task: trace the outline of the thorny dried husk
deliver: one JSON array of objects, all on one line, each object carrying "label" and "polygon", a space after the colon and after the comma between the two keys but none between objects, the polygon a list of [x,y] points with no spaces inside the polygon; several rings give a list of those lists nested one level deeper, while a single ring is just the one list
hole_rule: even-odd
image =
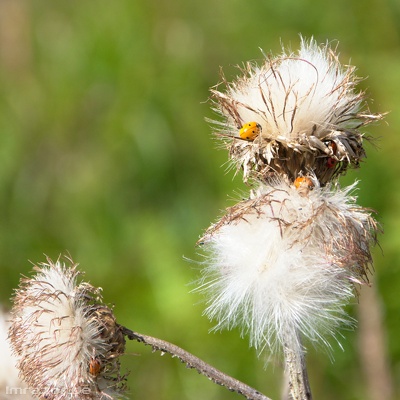
[{"label": "thorny dried husk", "polygon": [[89,373],[93,381],[99,380],[102,383],[96,389],[101,392],[101,387],[113,388],[115,392],[120,392],[126,391],[125,376],[120,375],[120,364],[119,357],[124,354],[125,346],[125,338],[122,332],[122,327],[116,321],[114,314],[110,308],[102,304],[87,305],[85,312],[89,322],[95,324],[98,329],[97,338],[102,342],[102,347],[100,351],[93,350],[89,366]]},{"label": "thorny dried husk", "polygon": [[[289,180],[293,181],[299,176],[312,173],[318,178],[319,183],[323,186],[334,178],[344,174],[349,167],[358,167],[361,159],[365,157],[365,153],[362,143],[361,134],[334,132],[328,135],[322,141],[306,135],[299,139],[297,143],[290,143],[264,137],[260,135],[252,143],[233,136],[227,144],[230,157],[237,165],[243,169],[246,180],[253,178],[265,183],[269,183],[278,176],[286,176]],[[344,137],[347,150],[333,154],[330,144],[336,143],[338,149],[344,149],[344,144],[339,140]],[[317,148],[309,144],[313,141]]]}]

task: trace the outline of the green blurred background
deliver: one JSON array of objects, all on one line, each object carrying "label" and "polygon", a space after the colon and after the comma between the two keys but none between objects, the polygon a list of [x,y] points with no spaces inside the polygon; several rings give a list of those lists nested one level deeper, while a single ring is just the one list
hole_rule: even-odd
[{"label": "green blurred background", "polygon": [[[209,87],[219,82],[219,66],[223,66],[228,79],[237,75],[234,65],[261,58],[260,47],[266,52],[280,53],[282,43],[297,50],[300,34],[322,41],[338,39],[341,62],[356,64],[360,76],[369,78],[359,85],[370,93],[372,112],[391,112],[381,124],[368,127],[368,132],[378,139],[376,147],[367,144],[368,159],[359,170],[349,171],[342,184],[348,184],[359,178],[359,204],[376,209],[386,231],[374,252],[376,296],[371,303],[378,306],[387,354],[384,377],[389,392],[375,395],[370,388],[360,344],[360,330],[342,331],[344,352],[333,340],[333,362],[325,351],[310,347],[308,359],[311,384],[315,399],[400,399],[400,153],[400,118],[400,4],[398,0],[323,1],[309,0],[252,1],[238,0],[189,0],[51,1],[0,0],[0,211],[0,299],[6,307],[21,274],[29,274],[32,262],[45,261],[44,253],[54,259],[67,251],[80,266],[92,284],[103,287],[105,301],[114,305],[118,321],[134,330],[171,341],[275,399],[280,398],[282,366],[277,358],[266,367],[237,331],[208,334],[212,324],[202,314],[201,295],[192,292],[201,265],[185,261],[184,257],[202,261],[194,242],[244,188],[240,178],[225,172],[226,152],[217,149],[205,117],[214,117],[207,102]],[[122,362],[129,371],[130,399],[239,399],[243,397],[215,385],[169,356],[162,356],[132,341]],[[357,317],[358,306],[353,304],[348,311]]]}]

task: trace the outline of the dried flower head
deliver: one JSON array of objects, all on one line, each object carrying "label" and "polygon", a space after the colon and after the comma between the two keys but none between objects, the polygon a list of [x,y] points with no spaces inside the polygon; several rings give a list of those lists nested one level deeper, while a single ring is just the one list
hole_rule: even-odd
[{"label": "dried flower head", "polygon": [[210,253],[208,265],[205,269],[200,290],[207,292],[208,304],[206,315],[218,321],[216,328],[232,328],[238,325],[245,332],[250,332],[250,343],[261,351],[266,345],[275,348],[283,346],[290,332],[300,332],[313,341],[320,339],[325,342],[324,333],[334,334],[337,326],[347,320],[343,307],[353,295],[354,283],[361,283],[366,280],[368,266],[371,262],[370,245],[375,243],[377,226],[369,210],[356,206],[355,198],[349,195],[354,186],[341,190],[330,185],[323,187],[316,186],[305,191],[285,179],[275,180],[273,187],[262,185],[254,192],[249,200],[243,201],[228,209],[220,221],[211,226],[200,241]]},{"label": "dried flower head", "polygon": [[20,286],[16,291],[12,313],[13,317],[9,333],[10,340],[18,360],[18,366],[22,378],[35,393],[35,397],[58,400],[65,399],[84,399],[117,398],[124,388],[124,378],[120,376],[118,358],[124,351],[125,340],[111,310],[101,302],[100,290],[85,282],[77,283],[78,274],[77,265],[72,262],[69,267],[59,261],[55,262],[47,258],[47,262],[34,267],[36,273],[34,277],[21,279]]},{"label": "dried flower head", "polygon": [[245,181],[253,174],[257,179],[267,182],[277,174],[284,175],[293,182],[300,174],[314,173],[321,185],[325,185],[331,178],[344,173],[349,166],[358,166],[360,159],[366,155],[362,144],[363,135],[358,129],[383,116],[370,114],[364,103],[364,93],[355,91],[355,86],[359,79],[354,75],[355,67],[341,65],[335,52],[328,44],[320,46],[312,39],[308,42],[302,39],[300,49],[297,54],[285,51],[278,57],[266,57],[261,66],[249,63],[241,70],[242,75],[235,81],[229,84],[223,76],[223,82],[226,86],[225,93],[215,89],[211,89],[214,108],[223,118],[222,122],[214,121],[216,126],[215,133],[225,140],[233,162],[238,168],[243,167]]}]

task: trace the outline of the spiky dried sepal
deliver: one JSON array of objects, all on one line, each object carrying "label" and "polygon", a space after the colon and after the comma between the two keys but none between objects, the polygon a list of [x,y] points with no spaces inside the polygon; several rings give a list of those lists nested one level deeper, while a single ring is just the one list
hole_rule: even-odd
[{"label": "spiky dried sepal", "polygon": [[[355,91],[355,86],[359,79],[354,75],[355,67],[341,65],[335,52],[327,44],[319,47],[313,39],[307,43],[303,39],[298,54],[284,52],[278,57],[265,57],[263,64],[260,66],[249,63],[241,71],[242,75],[229,84],[223,76],[223,82],[226,87],[224,92],[216,89],[211,90],[213,107],[223,118],[223,122],[215,122],[215,134],[226,142],[232,162],[239,168],[243,168],[245,181],[251,176],[267,183],[275,174],[286,175],[292,182],[299,174],[314,173],[322,186],[346,171],[349,166],[357,167],[360,161],[364,157],[363,138],[360,128],[383,117],[369,112],[364,101],[364,93]],[[247,140],[239,137],[239,129],[251,120],[259,124],[261,132],[254,140]]]}]

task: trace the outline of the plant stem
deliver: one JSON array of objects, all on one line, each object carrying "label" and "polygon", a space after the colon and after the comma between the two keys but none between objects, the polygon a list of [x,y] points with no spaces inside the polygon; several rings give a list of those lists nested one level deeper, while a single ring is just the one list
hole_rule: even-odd
[{"label": "plant stem", "polygon": [[229,376],[208,364],[199,358],[177,346],[166,341],[132,331],[125,327],[121,326],[122,333],[130,340],[135,340],[146,345],[150,345],[153,350],[169,354],[180,359],[181,362],[185,363],[187,367],[195,369],[201,374],[205,376],[215,383],[225,387],[229,390],[244,396],[247,400],[272,400],[253,388]]},{"label": "plant stem", "polygon": [[295,336],[289,334],[284,347],[285,367],[288,378],[289,392],[289,399],[296,400],[312,400],[311,388],[310,388],[306,366],[304,348],[303,348],[299,334],[296,332]]}]

